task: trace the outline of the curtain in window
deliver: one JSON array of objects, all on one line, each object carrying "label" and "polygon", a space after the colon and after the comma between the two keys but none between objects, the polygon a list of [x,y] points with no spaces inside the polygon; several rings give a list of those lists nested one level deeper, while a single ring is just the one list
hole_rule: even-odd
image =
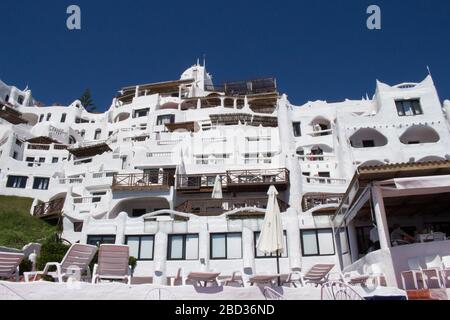
[{"label": "curtain in window", "polygon": [[197,235],[187,235],[186,238],[186,260],[198,260],[198,255],[199,239]]},{"label": "curtain in window", "polygon": [[170,259],[183,259],[183,236],[172,236],[170,239]]},{"label": "curtain in window", "polygon": [[228,234],[227,237],[227,258],[230,259],[241,259],[242,257],[242,238],[241,234]]},{"label": "curtain in window", "polygon": [[128,237],[127,240],[127,244],[129,247],[129,255],[136,258],[137,259],[139,259],[139,244],[140,240],[139,237]]},{"label": "curtain in window", "polygon": [[140,257],[138,258],[145,260],[149,260],[153,259],[153,250],[154,244],[153,246],[154,241],[154,237],[152,236],[145,236],[147,237],[142,237],[141,240]]},{"label": "curtain in window", "polygon": [[317,245],[316,231],[314,230],[307,230],[302,232],[302,240],[304,252],[302,253],[305,255],[318,255],[319,253]]},{"label": "curtain in window", "polygon": [[334,250],[333,238],[332,231],[330,230],[318,230],[318,239],[320,251],[321,256],[322,255],[332,255],[335,253]]},{"label": "curtain in window", "polygon": [[212,258],[226,258],[226,235],[211,235]]}]

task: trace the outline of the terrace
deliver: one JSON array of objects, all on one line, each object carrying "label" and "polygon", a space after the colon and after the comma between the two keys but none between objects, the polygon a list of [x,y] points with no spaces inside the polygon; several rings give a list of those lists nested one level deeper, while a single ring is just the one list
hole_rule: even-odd
[{"label": "terrace", "polygon": [[112,188],[114,191],[135,190],[165,190],[170,189],[171,184],[171,180],[168,171],[164,173],[154,174],[139,173],[131,174],[114,174],[113,179]]},{"label": "terrace", "polygon": [[34,214],[32,214],[36,217],[43,218],[43,219],[52,218],[56,216],[60,216],[62,212],[64,206],[65,200],[64,198],[61,198],[37,205],[34,208]]},{"label": "terrace", "polygon": [[177,175],[177,190],[184,192],[211,192],[214,186],[216,176],[220,176],[222,183],[222,189],[229,191],[263,191],[267,189],[273,184],[279,190],[285,190],[289,184],[289,171],[286,169],[269,169],[265,170],[242,170],[226,171],[226,173],[213,173],[193,175]]},{"label": "terrace", "polygon": [[[227,212],[239,209],[251,208],[266,209],[268,198],[266,197],[256,197],[254,198],[247,198],[213,199],[209,198],[188,200],[176,207],[177,212],[190,213],[200,216],[219,216]],[[278,198],[280,209],[283,212],[288,209],[289,205]],[[262,218],[264,217],[264,213],[258,212],[253,212],[250,209],[248,214],[254,216],[256,215]]]}]

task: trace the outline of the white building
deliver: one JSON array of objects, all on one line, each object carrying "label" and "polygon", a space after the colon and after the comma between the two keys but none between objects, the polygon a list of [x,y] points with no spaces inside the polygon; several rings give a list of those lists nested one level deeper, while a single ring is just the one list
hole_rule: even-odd
[{"label": "white building", "polygon": [[[345,194],[358,167],[378,166],[400,163],[420,163],[450,160],[450,102],[441,103],[430,75],[422,83],[408,83],[392,86],[377,81],[374,98],[334,103],[318,101],[299,106],[292,105],[286,96],[278,93],[275,79],[262,79],[215,85],[203,66],[197,64],[186,70],[178,80],[126,87],[120,90],[107,111],[101,114],[88,113],[78,100],[67,106],[38,107],[29,90],[23,91],[0,82],[0,194],[35,198],[31,214],[47,219],[63,219],[63,238],[73,242],[91,243],[110,242],[130,245],[132,255],[139,259],[135,275],[153,277],[157,282],[175,274],[180,266],[187,271],[203,268],[216,269],[226,274],[251,267],[258,272],[275,272],[275,259],[263,256],[254,249],[263,218],[268,189],[272,184],[277,188],[286,232],[286,251],[281,260],[281,272],[297,267],[306,268],[320,262],[342,265],[333,235],[331,219]],[[350,251],[349,242],[362,241],[363,232],[349,236],[344,227],[339,238],[340,253]],[[223,199],[210,199],[217,175],[222,179]]]}]

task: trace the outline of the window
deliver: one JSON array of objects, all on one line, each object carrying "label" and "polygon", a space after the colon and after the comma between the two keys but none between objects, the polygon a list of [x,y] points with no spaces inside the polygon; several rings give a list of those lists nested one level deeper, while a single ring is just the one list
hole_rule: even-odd
[{"label": "window", "polygon": [[94,140],[99,140],[101,135],[101,130],[99,129],[98,128],[95,132],[94,136]]},{"label": "window", "polygon": [[7,184],[6,187],[9,188],[19,188],[23,189],[26,188],[26,185],[28,177],[24,176],[8,176]]},{"label": "window", "polygon": [[33,185],[33,189],[40,190],[48,190],[49,184],[50,179],[48,178],[35,177],[34,180]]},{"label": "window", "polygon": [[58,157],[53,157],[52,159],[52,163],[58,163],[59,159]]},{"label": "window", "polygon": [[67,115],[66,113],[63,113],[61,117],[61,118],[60,122],[63,123],[65,123]]},{"label": "window", "polygon": [[44,119],[44,114],[41,114],[39,120],[39,122],[42,122]]},{"label": "window", "polygon": [[[277,256],[274,254],[266,254],[262,252],[260,252],[256,247],[257,242],[258,244],[259,235],[260,237],[260,233],[259,231],[254,233],[255,247],[255,258],[273,258]],[[284,246],[284,252],[281,256],[282,258],[286,258],[288,257],[287,240],[287,236],[286,231],[283,232]]]},{"label": "window", "polygon": [[140,217],[146,214],[147,212],[147,210],[145,209],[132,209],[132,217]]},{"label": "window", "polygon": [[51,113],[48,113],[46,119],[46,121],[50,121],[51,117]]},{"label": "window", "polygon": [[154,238],[153,234],[148,236],[126,236],[126,243],[129,247],[130,252],[130,256],[134,257],[138,260],[145,261],[153,260],[154,256]]},{"label": "window", "polygon": [[87,242],[87,244],[99,246],[102,244],[115,244],[116,236],[114,235],[88,235]]},{"label": "window", "polygon": [[411,116],[422,115],[423,113],[420,101],[420,99],[412,99],[408,100],[399,100],[395,101],[397,110],[399,116]]},{"label": "window", "polygon": [[85,135],[85,130],[82,130],[80,134],[81,137],[84,137]]},{"label": "window", "polygon": [[169,235],[168,243],[168,247],[167,260],[198,260],[199,242],[199,234],[186,234],[184,235]]},{"label": "window", "polygon": [[347,230],[346,228],[341,228],[339,233],[340,239],[341,252],[342,254],[346,254],[349,253],[349,246]]},{"label": "window", "polygon": [[136,110],[134,112],[134,117],[132,118],[137,118],[144,117],[148,116],[149,110],[149,108],[144,109]]},{"label": "window", "polygon": [[22,105],[24,101],[24,96],[20,95],[18,97],[17,103]]},{"label": "window", "polygon": [[313,229],[309,230],[301,230],[301,244],[302,248],[303,256],[325,256],[334,255],[335,251],[333,239],[332,229]]},{"label": "window", "polygon": [[175,115],[162,115],[157,117],[157,123],[158,127],[160,125],[170,124],[175,122]]},{"label": "window", "polygon": [[293,124],[293,128],[294,136],[296,137],[300,137],[301,135],[301,122],[294,122]]},{"label": "window", "polygon": [[83,222],[75,222],[73,223],[74,227],[74,231],[75,233],[79,233],[82,232],[83,226]]},{"label": "window", "polygon": [[109,131],[108,133],[108,137],[111,137],[113,133],[113,131]]},{"label": "window", "polygon": [[366,148],[370,148],[375,147],[375,141],[373,140],[362,140],[363,147]]},{"label": "window", "polygon": [[242,259],[242,233],[222,233],[220,234],[210,234],[210,259]]},{"label": "window", "polygon": [[34,164],[35,158],[33,157],[27,157],[26,159],[26,163],[27,162],[29,167],[33,167],[33,162]]},{"label": "window", "polygon": [[16,145],[21,146],[22,146],[22,142],[18,139],[16,137],[15,143]]},{"label": "window", "polygon": [[39,158],[39,163],[45,163],[45,159],[46,158],[43,157]]},{"label": "window", "polygon": [[18,154],[15,150],[13,153],[13,159],[16,159],[17,161],[18,155]]}]

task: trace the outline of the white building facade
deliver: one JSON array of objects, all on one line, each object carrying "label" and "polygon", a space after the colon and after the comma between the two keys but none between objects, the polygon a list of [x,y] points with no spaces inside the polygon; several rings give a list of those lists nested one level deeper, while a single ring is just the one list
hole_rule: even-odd
[{"label": "white building facade", "polygon": [[[330,217],[334,214],[358,167],[391,164],[450,160],[450,101],[441,102],[430,75],[420,83],[406,83],[392,87],[378,81],[374,98],[333,103],[318,101],[299,106],[292,105],[286,96],[278,93],[275,79],[262,79],[214,85],[204,66],[197,64],[186,70],[178,80],[127,87],[120,90],[107,111],[100,114],[87,113],[79,100],[68,106],[41,107],[37,105],[29,90],[23,91],[0,82],[0,194],[35,198],[31,214],[46,219],[60,220],[63,226],[63,237],[71,242],[128,244],[138,263],[135,275],[154,277],[155,282],[164,283],[166,277],[175,275],[181,266],[187,271],[214,269],[226,274],[249,267],[259,273],[276,272],[275,258],[265,256],[255,249],[271,184],[277,188],[285,231],[286,249],[281,260],[281,272],[287,272],[292,268],[307,268],[317,263],[339,263]],[[212,199],[211,195],[217,175],[222,181],[223,199]],[[340,246],[349,247],[347,230],[342,230]]]}]

